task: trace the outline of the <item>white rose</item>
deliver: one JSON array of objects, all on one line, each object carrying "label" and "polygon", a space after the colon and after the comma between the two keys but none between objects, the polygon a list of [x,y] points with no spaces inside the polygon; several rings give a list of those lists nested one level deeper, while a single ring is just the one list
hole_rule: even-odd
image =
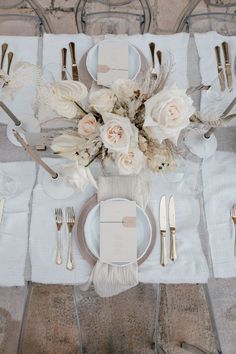
[{"label": "white rose", "polygon": [[79,107],[74,103],[76,102],[80,104],[83,99],[87,96],[87,89],[85,85],[79,82],[67,80],[62,80],[64,81],[59,81],[52,84],[48,86],[48,92],[47,103],[50,107],[52,109],[56,111],[56,113],[70,119],[75,118],[79,111]]},{"label": "white rose", "polygon": [[88,137],[98,132],[98,129],[99,125],[97,121],[94,116],[90,113],[86,115],[79,121],[78,128],[78,132],[81,136]]},{"label": "white rose", "polygon": [[135,97],[135,91],[136,93],[139,89],[137,85],[134,81],[130,80],[122,79],[118,79],[112,84],[111,88],[112,90],[115,94],[118,97],[119,101],[125,101],[130,100],[130,99]]},{"label": "white rose", "polygon": [[191,98],[187,96],[185,90],[179,89],[175,86],[165,88],[157,94],[152,97],[145,102],[145,118],[144,127],[151,127],[150,129],[155,137],[161,143],[164,139],[168,139],[176,144],[181,130],[189,125],[189,119],[191,115],[195,112],[195,108],[192,106],[193,102]]},{"label": "white rose", "polygon": [[64,166],[62,170],[62,175],[65,182],[66,183],[77,191],[82,191],[87,187],[90,185],[95,186],[93,187],[97,188],[97,184],[89,168],[90,167],[85,167],[76,163],[75,163]]},{"label": "white rose", "polygon": [[114,93],[111,90],[105,88],[101,89],[90,94],[89,100],[90,108],[94,109],[97,112],[101,114],[105,112],[112,112],[113,109],[116,101],[116,97]]},{"label": "white rose", "polygon": [[119,171],[120,174],[125,175],[135,174],[139,174],[142,169],[144,166],[145,159],[143,153],[137,148],[133,148],[132,150],[131,148],[127,154],[118,154],[116,159],[116,163],[118,167]]},{"label": "white rose", "polygon": [[133,137],[133,130],[130,122],[128,118],[121,117],[114,115],[112,115],[113,118],[107,120],[105,124],[100,128],[100,133],[104,146],[113,152],[128,153],[131,140],[132,135]]}]

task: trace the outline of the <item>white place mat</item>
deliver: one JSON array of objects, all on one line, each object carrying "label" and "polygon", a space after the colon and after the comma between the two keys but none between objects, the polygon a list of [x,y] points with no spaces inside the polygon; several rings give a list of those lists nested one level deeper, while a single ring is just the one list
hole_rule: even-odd
[{"label": "white place mat", "polygon": [[[196,33],[194,36],[200,60],[199,64],[202,81],[203,84],[208,85],[212,84],[213,81],[217,79],[218,73],[217,68],[217,64],[215,52],[215,46],[220,46],[221,50],[221,61],[224,69],[224,57],[221,45],[225,40],[229,46],[229,53],[232,72],[233,84],[233,89],[231,93],[227,94],[223,101],[219,101],[221,105],[223,111],[236,95],[236,75],[234,71],[234,62],[236,54],[236,36],[223,36],[213,31],[212,32],[202,33]],[[212,104],[213,97],[212,94],[208,94],[207,91],[202,91],[201,96],[201,110],[205,109]],[[236,120],[235,120],[231,122],[230,121],[230,125],[236,125]],[[227,81],[225,76],[225,82],[227,87]],[[213,94],[215,97],[220,95]],[[215,104],[218,104],[217,99]],[[231,112],[236,111],[236,108]]]},{"label": "white place mat", "polygon": [[230,214],[232,204],[236,202],[236,153],[218,151],[214,156],[204,161],[202,169],[204,192],[204,200],[207,223],[210,241],[212,259],[213,263],[214,276],[222,278],[235,277],[236,275],[236,257],[234,257],[234,229]]},{"label": "white place mat", "polygon": [[3,215],[3,219],[0,225],[0,286],[24,286],[24,275],[25,265],[28,243],[28,226],[29,204],[33,187],[34,185],[36,174],[35,164],[32,162],[12,162],[10,163],[0,163],[0,171],[4,171],[8,175],[17,181],[17,189],[15,194],[6,198]]},{"label": "white place mat", "polygon": [[[14,54],[11,68],[18,62],[22,61],[26,61],[34,65],[38,64],[38,49],[39,39],[38,37],[22,36],[0,36],[0,44],[8,43],[8,50],[7,50],[4,62],[4,68],[8,67],[7,66],[7,54],[10,50]],[[23,88],[14,96],[14,100],[4,100],[4,102],[13,112],[20,120],[25,121],[26,119],[34,116],[35,90],[32,86]],[[9,118],[7,114],[1,109],[0,114],[0,122],[5,124],[9,123]]]},{"label": "white place mat", "polygon": [[[139,269],[139,281],[146,283],[203,283],[208,281],[208,269],[205,257],[202,250],[198,229],[200,214],[199,204],[197,199],[193,195],[193,189],[196,182],[194,178],[196,171],[189,173],[184,182],[171,183],[164,177],[154,176],[152,185],[150,205],[157,223],[157,242],[155,248],[150,256]],[[44,283],[81,284],[87,282],[92,268],[88,264],[82,257],[79,252],[76,240],[76,227],[74,228],[73,243],[73,253],[75,268],[72,272],[68,271],[65,264],[67,247],[66,234],[66,225],[63,226],[62,234],[63,264],[59,266],[55,264],[56,248],[56,227],[54,219],[54,208],[59,207],[74,206],[77,219],[80,211],[85,202],[95,191],[91,187],[82,193],[77,193],[72,197],[62,201],[54,200],[47,196],[43,190],[41,185],[38,183],[34,190],[33,197],[32,217],[30,231],[30,253],[32,268],[32,281]],[[158,219],[159,217],[159,206],[160,196],[165,193],[169,197],[172,193],[176,200],[176,223],[177,227],[176,240],[177,251],[178,257],[175,263],[169,261],[169,265],[164,269],[160,264],[160,239]],[[52,158],[46,161],[51,164],[55,163]],[[169,242],[169,236],[167,236],[167,245]]]}]

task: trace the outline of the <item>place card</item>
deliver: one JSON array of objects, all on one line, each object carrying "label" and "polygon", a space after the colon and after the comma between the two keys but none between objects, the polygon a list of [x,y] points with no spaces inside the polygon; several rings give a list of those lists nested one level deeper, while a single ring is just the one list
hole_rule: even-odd
[{"label": "place card", "polygon": [[109,86],[116,80],[121,78],[128,79],[128,41],[102,41],[98,47],[98,55],[97,78],[97,84],[105,86]]},{"label": "place card", "polygon": [[106,263],[133,262],[137,261],[137,242],[136,219],[136,202],[124,200],[109,200],[100,203],[100,261]]}]

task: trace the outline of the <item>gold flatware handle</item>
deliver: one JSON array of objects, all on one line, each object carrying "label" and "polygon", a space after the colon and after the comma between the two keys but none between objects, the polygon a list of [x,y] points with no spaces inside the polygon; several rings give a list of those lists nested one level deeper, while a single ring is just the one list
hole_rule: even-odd
[{"label": "gold flatware handle", "polygon": [[170,230],[170,257],[171,261],[175,261],[177,257],[176,249],[175,236],[175,230]]},{"label": "gold flatware handle", "polygon": [[9,75],[12,62],[13,58],[13,52],[9,52],[8,55],[8,63],[7,74]]},{"label": "gold flatware handle", "polygon": [[225,63],[229,63],[229,49],[228,44],[227,42],[223,42],[222,45],[223,52],[225,61]]},{"label": "gold flatware handle", "polygon": [[67,260],[67,264],[66,266],[68,270],[72,270],[73,268],[72,253],[72,234],[70,231],[68,234],[68,247]]},{"label": "gold flatware handle", "polygon": [[61,248],[61,233],[59,230],[57,233],[57,243],[56,258],[56,264],[60,265],[62,263]]},{"label": "gold flatware handle", "polygon": [[67,50],[68,49],[64,48],[62,50],[62,70],[61,74],[62,80],[66,80],[67,78],[65,70],[66,70],[66,62],[67,54]]},{"label": "gold flatware handle", "polygon": [[1,64],[1,70],[3,67],[5,55],[8,47],[8,44],[7,43],[3,43],[2,45],[2,49]]},{"label": "gold flatware handle", "polygon": [[166,250],[166,232],[163,232],[162,230],[161,235],[161,258],[160,262],[162,266],[166,266],[168,263],[167,253]]},{"label": "gold flatware handle", "polygon": [[151,51],[152,64],[153,69],[155,66],[154,54],[155,50],[155,44],[156,43],[153,42],[149,43],[150,53]]},{"label": "gold flatware handle", "polygon": [[162,61],[162,53],[159,49],[156,53],[159,64],[161,67]]},{"label": "gold flatware handle", "polygon": [[76,64],[75,51],[75,44],[74,42],[70,42],[69,45],[70,52],[71,56],[72,64]]},{"label": "gold flatware handle", "polygon": [[220,48],[219,46],[216,46],[215,49],[216,58],[217,62],[217,67],[221,66],[222,64],[221,63]]}]

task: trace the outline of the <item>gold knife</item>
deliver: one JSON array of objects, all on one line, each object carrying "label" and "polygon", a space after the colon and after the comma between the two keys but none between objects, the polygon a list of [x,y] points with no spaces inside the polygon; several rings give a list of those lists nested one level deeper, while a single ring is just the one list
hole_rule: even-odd
[{"label": "gold knife", "polygon": [[2,221],[4,207],[5,199],[0,199],[0,225]]},{"label": "gold knife", "polygon": [[68,49],[64,48],[62,50],[62,64],[61,79],[63,80],[67,80],[66,69],[66,64],[67,50]]},{"label": "gold knife", "polygon": [[76,62],[75,53],[75,44],[74,42],[70,42],[69,45],[71,57],[72,65],[72,77],[74,81],[78,81],[79,79],[78,70]]},{"label": "gold knife", "polygon": [[1,69],[3,69],[4,60],[5,56],[8,46],[8,44],[7,43],[3,43],[2,45],[2,49],[1,62]]},{"label": "gold knife", "polygon": [[229,49],[227,41],[222,43],[223,55],[224,53],[225,67],[226,77],[229,90],[233,89],[232,88],[232,79],[231,66],[229,58]]},{"label": "gold knife", "polygon": [[219,78],[219,79],[221,90],[222,91],[226,90],[225,89],[225,79],[222,65],[221,60],[220,51],[220,47],[218,46],[216,46],[215,49],[217,63],[217,67]]},{"label": "gold knife", "polygon": [[161,257],[160,262],[162,266],[166,266],[168,263],[167,255],[166,250],[166,196],[162,196],[160,204],[160,225],[161,243]]},{"label": "gold knife", "polygon": [[175,261],[177,257],[176,251],[175,236],[176,231],[175,222],[175,203],[174,198],[172,195],[169,201],[169,217],[170,235],[170,259],[173,261]]}]

